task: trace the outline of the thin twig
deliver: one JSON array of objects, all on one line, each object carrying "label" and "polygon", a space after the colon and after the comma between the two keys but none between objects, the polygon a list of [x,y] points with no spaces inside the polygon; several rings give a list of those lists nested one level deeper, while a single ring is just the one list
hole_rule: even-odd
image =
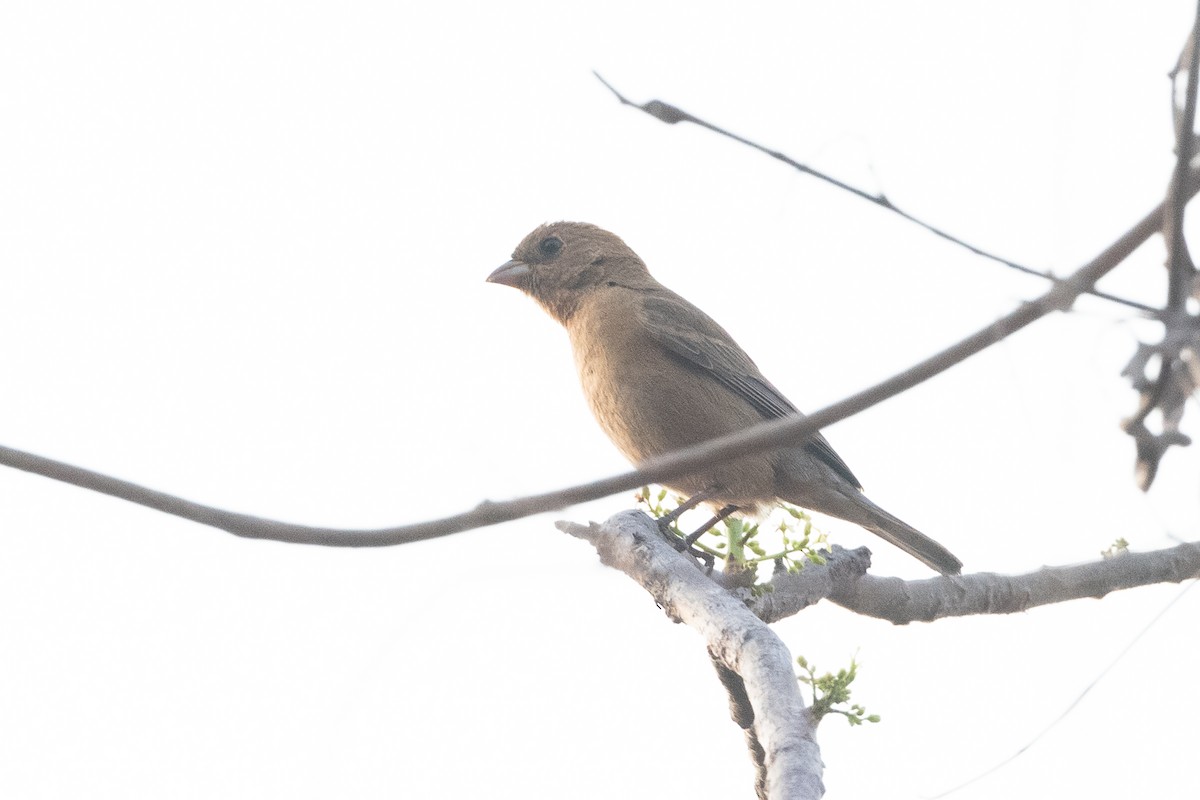
[{"label": "thin twig", "polygon": [[[1059,279],[1052,273],[1035,269],[1007,259],[982,249],[914,216],[895,205],[883,194],[873,194],[851,185],[793,159],[780,151],[773,150],[733,133],[660,100],[652,100],[644,104],[637,104],[625,97],[594,70],[593,75],[623,104],[634,107],[667,124],[689,122],[759,151],[790,166],[798,171],[823,181],[898,215],[931,233],[982,257],[1027,274],[1054,281]],[[1155,315],[1160,309],[1092,288],[1087,294]]]},{"label": "thin twig", "polygon": [[[483,502],[474,509],[445,518],[381,529],[340,529],[291,524],[215,508],[69,464],[0,445],[0,464],[40,475],[168,513],[243,537],[339,547],[387,546],[420,541],[510,521],[692,474],[728,459],[806,439],[823,428],[862,411],[919,384],[982,351],[1055,310],[1063,310],[1161,228],[1164,210],[1161,203],[1125,234],[1069,278],[1056,283],[1049,291],[941,352],[892,377],[804,418],[793,417],[771,421],[718,439],[655,458],[639,469],[585,484],[501,502]],[[1188,199],[1200,190],[1200,170],[1191,170],[1185,191]]]}]

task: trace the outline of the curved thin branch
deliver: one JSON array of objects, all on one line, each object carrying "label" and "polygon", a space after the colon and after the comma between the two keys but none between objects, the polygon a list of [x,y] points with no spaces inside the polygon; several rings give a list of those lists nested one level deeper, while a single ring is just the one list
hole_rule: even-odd
[{"label": "curved thin branch", "polygon": [[[1035,269],[1004,258],[967,242],[944,230],[922,220],[897,206],[883,194],[872,194],[799,162],[779,151],[773,150],[733,133],[660,100],[653,100],[640,105],[625,97],[594,70],[593,75],[623,104],[636,108],[667,124],[689,122],[761,152],[801,172],[837,187],[873,204],[896,214],[929,232],[977,255],[1024,273],[1053,281],[1058,279],[1051,273]],[[1099,298],[1149,313],[1157,313],[1157,308],[1091,288],[1086,292]]]},{"label": "curved thin branch", "polygon": [[[991,346],[1054,311],[1064,310],[1162,227],[1163,207],[1161,203],[1125,234],[1069,278],[1056,282],[1047,292],[946,349],[900,373],[806,417],[793,417],[767,422],[743,431],[653,459],[636,470],[585,484],[501,502],[484,501],[474,509],[441,519],[381,529],[346,529],[298,525],[220,509],[52,459],[0,445],[0,464],[119,498],[244,537],[295,543],[342,547],[387,546],[420,541],[505,522],[634,489],[650,483],[666,483],[728,459],[806,439],[819,430],[910,389]],[[1200,170],[1189,171],[1185,195],[1189,199],[1200,190]]]}]

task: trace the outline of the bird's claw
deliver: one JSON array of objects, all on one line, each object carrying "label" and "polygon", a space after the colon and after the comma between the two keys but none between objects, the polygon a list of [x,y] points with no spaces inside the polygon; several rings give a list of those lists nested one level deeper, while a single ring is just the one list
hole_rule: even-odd
[{"label": "bird's claw", "polygon": [[674,519],[668,516],[659,518],[656,522],[659,530],[676,551],[686,554],[703,563],[707,575],[711,575],[715,567],[715,558],[713,554],[695,546],[695,542],[708,528],[703,528],[685,537],[680,536],[673,526]]}]

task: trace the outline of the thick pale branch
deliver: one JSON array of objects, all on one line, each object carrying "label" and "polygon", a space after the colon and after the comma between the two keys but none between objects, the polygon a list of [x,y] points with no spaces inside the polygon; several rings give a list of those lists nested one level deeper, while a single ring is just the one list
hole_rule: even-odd
[{"label": "thick pale branch", "polygon": [[803,570],[794,573],[780,572],[774,575],[770,581],[771,591],[762,594],[753,606],[756,615],[768,623],[772,623],[800,612],[806,608],[834,595],[839,586],[859,580],[864,576],[871,565],[871,551],[864,546],[850,551],[833,544],[831,551],[824,552],[825,564],[807,564]]},{"label": "thick pale branch", "polygon": [[[671,619],[687,624],[704,636],[713,659],[739,677],[753,712],[753,739],[761,749],[757,758],[766,769],[766,797],[793,800],[823,796],[823,767],[815,740],[815,725],[804,705],[788,649],[777,636],[738,599],[705,576],[691,561],[677,553],[658,530],[654,521],[639,511],[620,512],[602,525],[584,526],[567,522],[559,523],[559,528],[594,545],[603,562],[627,574],[645,588]],[[743,726],[750,721],[743,717],[737,721]]]},{"label": "thick pale branch", "polygon": [[[1162,226],[1163,206],[1159,205],[1122,237],[1069,278],[1059,282],[1040,297],[1021,306],[967,338],[907,370],[804,418],[795,417],[772,421],[741,432],[656,458],[639,469],[582,485],[501,502],[485,502],[470,511],[431,521],[380,529],[339,529],[292,524],[215,508],[69,464],[0,445],[0,464],[92,490],[246,537],[325,546],[386,546],[414,542],[505,522],[687,475],[731,458],[803,440],[824,427],[851,416],[915,386],[987,348],[1053,311],[1068,309],[1077,297],[1120,263]],[[1200,188],[1200,170],[1188,174],[1186,197],[1191,198]]]},{"label": "thick pale branch", "polygon": [[847,550],[834,546],[823,565],[811,565],[798,573],[778,573],[772,578],[770,591],[748,608],[743,593],[726,590],[675,550],[645,513],[632,510],[615,515],[602,525],[559,522],[558,528],[592,544],[604,564],[619,569],[646,589],[671,619],[689,625],[704,637],[722,683],[730,695],[732,719],[746,731],[748,748],[758,773],[759,797],[820,797],[822,766],[812,718],[801,699],[788,650],[766,625],[825,599],[861,614],[903,624],[955,616],[1017,613],[1037,606],[1089,597],[1097,599],[1120,589],[1200,578],[1200,541],[1148,553],[1127,552],[1092,563],[1043,568],[1025,575],[1007,576],[989,573],[911,581],[869,575],[870,553],[866,548]]},{"label": "thick pale branch", "polygon": [[764,596],[755,611],[769,623],[788,616],[825,598],[852,611],[900,624],[958,616],[1017,613],[1038,606],[1084,598],[1100,598],[1114,591],[1167,582],[1179,582],[1200,577],[1200,541],[1151,552],[1127,552],[1094,562],[1062,566],[1049,566],[1030,573],[1012,576],[987,573],[909,581],[865,574],[870,554],[863,548],[852,552],[835,548],[824,566],[811,566],[798,573],[777,575],[771,581],[774,591]]}]

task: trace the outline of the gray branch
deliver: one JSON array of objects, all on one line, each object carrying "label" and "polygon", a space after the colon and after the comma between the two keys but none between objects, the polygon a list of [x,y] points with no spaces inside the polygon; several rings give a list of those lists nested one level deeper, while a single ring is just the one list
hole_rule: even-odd
[{"label": "gray branch", "polygon": [[[484,501],[473,509],[439,519],[381,529],[342,529],[293,524],[212,507],[81,467],[0,445],[0,465],[15,468],[125,500],[244,537],[337,547],[376,547],[409,543],[493,525],[689,475],[726,460],[807,439],[821,429],[901,393],[945,371],[1055,311],[1068,310],[1077,299],[1163,226],[1164,204],[1160,204],[1091,261],[1044,293],[940,352],[883,381],[805,417],[791,417],[771,421],[647,461],[640,469],[581,485],[500,502]],[[1200,168],[1188,171],[1182,195],[1188,199],[1200,191]]]},{"label": "gray branch", "polygon": [[984,572],[968,575],[909,581],[865,574],[870,565],[869,551],[863,547],[851,552],[835,546],[825,565],[810,565],[798,573],[776,575],[771,581],[772,591],[763,596],[754,610],[765,622],[773,622],[796,613],[824,598],[862,615],[885,619],[897,625],[957,616],[1018,613],[1037,606],[1085,598],[1100,598],[1114,591],[1167,582],[1177,583],[1200,577],[1200,542],[1192,542],[1150,552],[1126,552],[1096,561],[1064,566],[1048,566],[1019,576]]},{"label": "gray branch", "polygon": [[[1130,378],[1139,395],[1137,411],[1122,423],[1122,427],[1134,440],[1136,449],[1135,474],[1138,486],[1145,491],[1151,486],[1162,458],[1171,446],[1189,446],[1191,439],[1179,431],[1187,402],[1200,391],[1200,374],[1195,367],[1195,354],[1200,344],[1196,314],[1187,308],[1187,298],[1195,293],[1197,271],[1185,238],[1183,226],[1188,197],[1185,183],[1194,160],[1196,140],[1194,129],[1197,107],[1197,92],[1200,85],[1200,50],[1194,46],[1200,32],[1200,6],[1198,2],[1192,30],[1172,74],[1173,106],[1176,135],[1176,164],[1165,196],[1162,232],[1167,248],[1168,289],[1166,305],[1156,316],[1165,328],[1163,340],[1155,345],[1141,344],[1122,374]],[[1154,411],[1159,411],[1158,432],[1151,430],[1147,423]],[[1155,377],[1147,374],[1153,356],[1158,363]],[[1179,93],[1181,78],[1186,86],[1181,103]]]},{"label": "gray branch", "polygon": [[620,570],[642,585],[671,619],[689,625],[703,636],[730,696],[735,721],[745,729],[752,756],[765,780],[764,798],[802,800],[823,796],[823,766],[815,739],[815,723],[804,704],[788,649],[767,625],[750,611],[744,602],[712,581],[691,561],[677,552],[659,531],[655,522],[642,512],[628,511],[612,516],[606,523],[586,526],[568,522],[558,522],[559,529],[592,543],[604,564]]},{"label": "gray branch", "polygon": [[798,573],[778,572],[770,581],[771,590],[751,605],[745,589],[722,587],[720,572],[707,577],[694,561],[677,553],[647,514],[629,509],[600,524],[556,523],[560,530],[590,542],[604,563],[627,574],[647,590],[671,620],[689,625],[704,637],[719,678],[729,696],[731,717],[743,730],[755,769],[758,798],[817,798],[823,795],[822,764],[815,738],[816,724],[800,695],[789,651],[767,625],[826,599],[857,613],[901,624],[956,616],[1017,613],[1037,606],[1085,598],[1099,598],[1118,590],[1200,577],[1200,541],[1145,553],[1124,552],[1090,563],[1044,567],[1028,574],[1010,576],[988,573],[910,581],[869,575],[870,551],[864,546],[851,551],[834,545],[821,565],[811,564]]}]

